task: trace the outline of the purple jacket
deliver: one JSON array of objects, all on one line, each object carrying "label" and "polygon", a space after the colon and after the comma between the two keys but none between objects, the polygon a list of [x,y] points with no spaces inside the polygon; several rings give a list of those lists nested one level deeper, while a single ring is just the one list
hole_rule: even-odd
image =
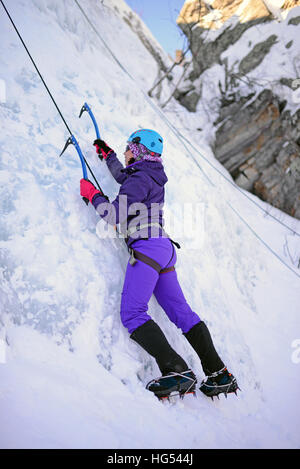
[{"label": "purple jacket", "polygon": [[[162,163],[142,160],[134,163],[124,168],[118,159],[115,153],[111,153],[106,160],[108,168],[115,179],[121,185],[118,196],[113,202],[108,203],[104,196],[97,194],[93,197],[92,203],[99,214],[104,220],[113,225],[120,224],[120,231],[126,236],[127,229],[140,225],[151,223],[159,223],[162,227],[164,223],[163,217],[164,191],[164,186],[168,180],[163,167]],[[160,228],[154,227],[141,229],[138,233],[133,233],[128,238],[128,246],[137,239],[163,236],[168,237],[166,233]]]}]

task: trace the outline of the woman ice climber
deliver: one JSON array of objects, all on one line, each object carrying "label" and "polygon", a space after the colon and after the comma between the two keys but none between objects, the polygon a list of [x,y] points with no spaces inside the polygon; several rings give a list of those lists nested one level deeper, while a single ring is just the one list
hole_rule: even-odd
[{"label": "woman ice climber", "polygon": [[136,130],[129,138],[125,152],[125,169],[113,150],[102,140],[95,140],[94,145],[101,160],[105,160],[112,175],[121,186],[118,196],[112,203],[88,180],[80,179],[80,195],[87,198],[105,221],[111,224],[120,224],[131,256],[128,263],[121,299],[121,321],[128,330],[131,338],[154,357],[162,374],[160,378],[151,381],[146,387],[159,398],[168,396],[172,391],[177,391],[182,395],[195,390],[196,377],[185,361],[170,345],[161,329],[148,313],[148,303],[153,293],[170,320],[178,327],[199,356],[206,379],[201,382],[200,390],[205,394],[212,397],[221,393],[236,392],[238,386],[235,378],[228,371],[215,349],[207,326],[191,308],[184,297],[175,271],[176,253],[173,243],[163,229],[163,217],[162,206],[164,202],[164,187],[168,179],[164,171],[161,155],[163,150],[163,139],[157,132],[147,129]]}]

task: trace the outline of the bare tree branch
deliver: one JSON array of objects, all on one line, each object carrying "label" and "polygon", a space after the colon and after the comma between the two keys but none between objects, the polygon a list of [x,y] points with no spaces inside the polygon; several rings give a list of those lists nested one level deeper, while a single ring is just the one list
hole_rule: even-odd
[{"label": "bare tree branch", "polygon": [[148,94],[151,98],[154,90],[172,71],[174,68],[182,63],[187,52],[188,52],[190,48],[188,45],[188,47],[183,53],[181,58],[179,62],[174,62],[170,68],[167,71],[154,85],[148,92]]},{"label": "bare tree branch", "polygon": [[184,68],[183,72],[174,89],[170,96],[161,106],[163,109],[166,106],[174,95],[186,72],[188,68],[192,62],[189,62]]}]

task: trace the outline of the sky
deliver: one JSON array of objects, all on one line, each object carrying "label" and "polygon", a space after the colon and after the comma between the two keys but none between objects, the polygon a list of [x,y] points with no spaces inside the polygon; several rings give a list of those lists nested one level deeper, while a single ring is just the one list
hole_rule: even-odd
[{"label": "sky", "polygon": [[167,53],[174,57],[176,49],[183,49],[184,37],[181,31],[177,25],[176,20],[184,3],[184,0],[125,0],[128,5],[136,12],[147,26],[148,26],[152,33]]}]

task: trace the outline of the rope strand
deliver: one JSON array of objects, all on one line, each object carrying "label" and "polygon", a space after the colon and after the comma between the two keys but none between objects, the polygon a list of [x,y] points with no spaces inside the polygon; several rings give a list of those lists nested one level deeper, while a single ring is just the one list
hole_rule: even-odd
[{"label": "rope strand", "polygon": [[[71,136],[73,135],[63,115],[56,102],[45,81],[39,70],[25,43],[14,22],[5,5],[2,0],[0,0],[1,3],[9,19],[28,55],[38,74],[54,105],[62,120]],[[84,156],[83,157],[84,161],[100,191],[103,192],[101,189],[99,184],[89,165]]]}]

